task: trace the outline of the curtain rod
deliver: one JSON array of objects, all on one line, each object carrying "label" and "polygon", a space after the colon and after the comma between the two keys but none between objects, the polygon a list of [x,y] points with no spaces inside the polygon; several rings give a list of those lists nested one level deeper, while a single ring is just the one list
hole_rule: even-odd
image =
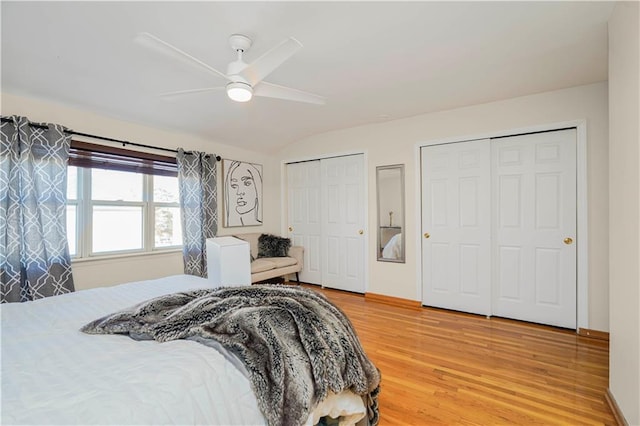
[{"label": "curtain rod", "polygon": [[[175,153],[177,154],[179,152],[177,150],[166,148],[136,143],[128,141],[94,135],[86,133],[78,132],[70,129],[68,130],[64,130],[65,133],[73,135],[87,137],[106,141],[120,143],[124,145],[122,146],[129,145],[145,148]],[[48,126],[40,124],[34,123],[29,123],[30,126],[44,129],[48,129]],[[2,122],[13,122],[13,120],[3,117],[2,118]],[[220,156],[214,154],[214,158],[218,161],[222,160]],[[192,154],[191,152],[185,151],[186,154]]]}]

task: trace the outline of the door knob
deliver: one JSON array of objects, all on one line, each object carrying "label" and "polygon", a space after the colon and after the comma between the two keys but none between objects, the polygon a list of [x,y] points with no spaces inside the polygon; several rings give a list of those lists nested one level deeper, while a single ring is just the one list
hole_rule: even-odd
[{"label": "door knob", "polygon": [[291,232],[295,229],[291,226],[288,227],[289,232]]},{"label": "door knob", "polygon": [[566,245],[569,245],[573,243],[573,239],[569,237],[568,237],[563,240]]},{"label": "door knob", "polygon": [[358,231],[359,235],[363,235],[364,231],[361,229]]},{"label": "door knob", "polygon": [[426,239],[430,238],[430,234],[427,232],[424,233],[424,238],[428,238]]}]

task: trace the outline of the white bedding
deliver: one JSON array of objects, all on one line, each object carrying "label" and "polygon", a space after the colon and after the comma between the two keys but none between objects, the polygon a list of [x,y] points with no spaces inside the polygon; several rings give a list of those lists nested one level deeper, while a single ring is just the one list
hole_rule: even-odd
[{"label": "white bedding", "polygon": [[[80,327],[92,320],[151,298],[165,294],[209,286],[208,280],[186,275],[180,275],[156,280],[124,284],[120,286],[87,290],[25,303],[0,305],[2,323],[1,424],[94,424],[125,425],[134,424],[203,424],[252,425],[265,423],[247,378],[218,351],[196,342],[183,340],[160,343],[153,341],[136,341],[124,336],[83,334],[79,331]],[[356,422],[365,415],[365,407],[360,397],[349,391],[326,399],[309,418],[309,423],[315,423],[322,415],[345,416],[347,423]]]},{"label": "white bedding", "polygon": [[392,236],[391,238],[384,247],[382,253],[382,257],[388,259],[400,259],[402,256],[402,235],[403,234],[399,233]]}]

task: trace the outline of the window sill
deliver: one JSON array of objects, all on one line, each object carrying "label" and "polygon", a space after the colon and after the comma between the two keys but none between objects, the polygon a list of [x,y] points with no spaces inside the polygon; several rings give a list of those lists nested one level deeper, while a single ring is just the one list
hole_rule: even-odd
[{"label": "window sill", "polygon": [[182,248],[175,248],[173,249],[159,250],[148,252],[144,252],[122,253],[106,255],[101,255],[83,258],[71,258],[71,264],[79,264],[95,262],[114,260],[118,260],[134,258],[141,257],[153,257],[161,255],[171,255],[182,252]]}]

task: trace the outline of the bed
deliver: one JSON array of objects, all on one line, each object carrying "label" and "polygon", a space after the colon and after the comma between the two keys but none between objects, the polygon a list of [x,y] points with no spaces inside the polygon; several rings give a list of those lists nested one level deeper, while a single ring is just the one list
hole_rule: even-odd
[{"label": "bed", "polygon": [[[122,335],[91,335],[78,331],[87,323],[155,297],[210,287],[208,280],[186,275],[177,276],[94,289],[23,303],[1,305],[2,331],[1,424],[60,424],[71,425],[110,424],[204,424],[249,425],[266,423],[246,374],[222,347],[216,349],[193,341],[177,340],[160,343],[153,341],[137,341]],[[305,424],[315,424],[325,416],[340,418],[340,424],[367,424],[366,408],[363,398],[348,390],[335,394],[330,393],[310,414]]]},{"label": "bed", "polygon": [[402,259],[402,234],[399,232],[390,237],[390,238],[382,248],[382,257],[386,259]]}]

